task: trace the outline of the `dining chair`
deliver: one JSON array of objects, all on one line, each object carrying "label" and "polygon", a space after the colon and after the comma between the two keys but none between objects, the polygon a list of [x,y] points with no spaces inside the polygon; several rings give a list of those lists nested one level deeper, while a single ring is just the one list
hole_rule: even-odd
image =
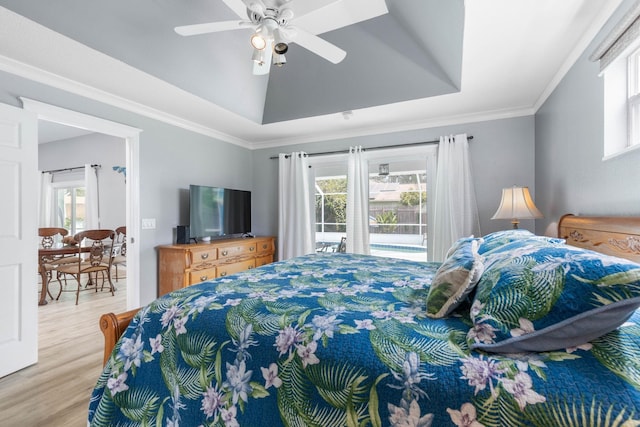
[{"label": "dining chair", "polygon": [[[103,274],[103,287],[105,273],[111,293],[115,295],[115,288],[111,280],[111,273],[115,232],[107,229],[96,229],[92,230],[86,230],[78,233],[73,237],[78,244],[77,262],[64,265],[58,268],[58,271],[64,274],[73,276],[76,280],[77,284],[76,297],[76,306],[78,303],[79,295],[82,288],[81,277],[84,273],[89,277],[89,285],[94,286],[97,293],[97,279],[98,273]],[[56,300],[58,299],[63,291],[62,286]]]},{"label": "dining chair", "polygon": [[117,283],[119,278],[118,273],[118,266],[126,266],[126,226],[122,226],[115,229],[114,252],[113,260],[112,261],[112,265],[115,266],[115,279]]},{"label": "dining chair", "polygon": [[[75,257],[58,255],[48,255],[39,260],[39,269],[44,268],[46,272],[47,282],[46,289],[50,297],[53,298],[48,287],[49,283],[53,278],[53,273],[56,273],[55,278],[61,286],[60,275],[57,271],[57,267],[65,263],[73,262]],[[40,227],[38,230],[38,235],[40,239],[40,247],[44,249],[53,249],[57,244],[62,244],[63,240],[68,234],[68,230],[60,227]]]}]

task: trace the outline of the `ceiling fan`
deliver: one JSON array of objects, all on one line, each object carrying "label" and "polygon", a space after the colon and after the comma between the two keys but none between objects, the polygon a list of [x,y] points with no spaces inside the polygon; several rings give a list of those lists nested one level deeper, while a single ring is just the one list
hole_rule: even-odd
[{"label": "ceiling fan", "polygon": [[[246,0],[221,0],[242,19],[181,26],[174,28],[179,35],[188,36],[240,29],[252,29],[253,33],[249,39],[253,48],[254,74],[259,75],[268,74],[272,63],[278,67],[286,63],[285,53],[289,50],[289,43],[295,43],[334,64],[338,64],[345,58],[347,53],[339,47],[316,35],[359,22],[388,12],[385,0]],[[298,9],[298,16],[293,10]],[[311,3],[314,8],[309,9]]]}]

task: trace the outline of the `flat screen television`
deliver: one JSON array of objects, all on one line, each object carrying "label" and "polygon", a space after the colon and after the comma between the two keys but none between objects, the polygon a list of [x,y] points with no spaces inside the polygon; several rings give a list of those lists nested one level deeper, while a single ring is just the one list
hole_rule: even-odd
[{"label": "flat screen television", "polygon": [[251,231],[251,191],[196,185],[190,185],[190,236],[193,240],[244,234]]}]

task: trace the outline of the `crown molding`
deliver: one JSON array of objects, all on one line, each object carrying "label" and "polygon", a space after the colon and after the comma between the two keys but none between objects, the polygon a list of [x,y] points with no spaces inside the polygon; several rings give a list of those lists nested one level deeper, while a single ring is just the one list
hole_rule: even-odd
[{"label": "crown molding", "polygon": [[369,126],[357,129],[328,133],[310,135],[306,137],[299,137],[281,138],[252,144],[252,149],[262,149],[301,144],[376,135],[396,133],[410,131],[446,126],[461,125],[469,123],[480,122],[529,116],[534,115],[536,110],[531,106],[527,106],[510,109],[505,109],[488,111],[470,114],[455,115],[433,119],[421,120],[375,126]]},{"label": "crown molding", "polygon": [[534,110],[537,112],[551,95],[569,71],[581,57],[592,42],[605,25],[606,23],[621,4],[623,0],[611,0],[604,5],[599,15],[593,20],[588,28],[576,44],[554,76],[541,94],[534,106]]},{"label": "crown molding", "polygon": [[198,124],[167,113],[113,94],[30,65],[5,56],[0,55],[0,70],[33,81],[62,90],[121,109],[172,125],[245,148],[251,149],[250,142],[216,130]]}]

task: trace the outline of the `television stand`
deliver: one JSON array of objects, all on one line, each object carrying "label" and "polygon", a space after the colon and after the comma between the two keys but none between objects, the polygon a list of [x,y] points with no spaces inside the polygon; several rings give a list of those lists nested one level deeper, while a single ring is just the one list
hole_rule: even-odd
[{"label": "television stand", "polygon": [[268,264],[274,261],[275,247],[275,238],[270,236],[264,237],[256,237],[249,239],[245,238],[217,239],[212,240],[208,243],[182,244],[163,245],[158,247],[159,264],[158,287],[158,296],[195,284],[221,277]]}]

